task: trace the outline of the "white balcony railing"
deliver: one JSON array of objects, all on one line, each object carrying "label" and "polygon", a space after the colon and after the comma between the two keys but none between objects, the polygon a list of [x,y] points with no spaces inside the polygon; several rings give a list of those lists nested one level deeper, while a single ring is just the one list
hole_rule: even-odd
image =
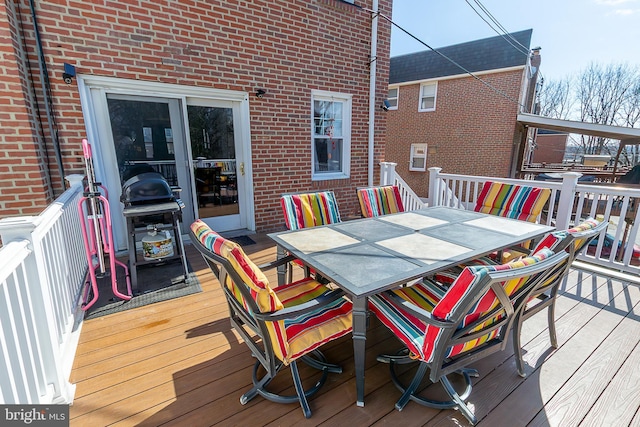
[{"label": "white balcony railing", "polygon": [[72,402],[75,390],[69,379],[77,345],[82,316],[79,306],[80,295],[87,267],[77,205],[82,196],[81,177],[76,176],[69,179],[72,184],[68,190],[38,216],[4,218],[0,223],[0,234],[4,245],[0,250],[0,324],[2,332],[0,339],[0,403],[62,404]]}]

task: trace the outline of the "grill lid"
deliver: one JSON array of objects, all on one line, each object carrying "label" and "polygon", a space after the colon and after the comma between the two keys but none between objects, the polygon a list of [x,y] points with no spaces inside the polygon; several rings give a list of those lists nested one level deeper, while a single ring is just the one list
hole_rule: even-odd
[{"label": "grill lid", "polygon": [[160,173],[154,172],[146,172],[129,178],[124,184],[122,189],[121,202],[125,204],[135,204],[162,203],[175,201],[175,197],[168,183]]}]

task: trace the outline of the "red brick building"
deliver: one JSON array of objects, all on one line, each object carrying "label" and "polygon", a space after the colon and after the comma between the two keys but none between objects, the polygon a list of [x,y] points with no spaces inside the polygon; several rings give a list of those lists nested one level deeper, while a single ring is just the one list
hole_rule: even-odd
[{"label": "red brick building", "polygon": [[[63,191],[64,175],[84,173],[81,140],[87,137],[92,144],[97,177],[109,190],[119,248],[125,245],[119,198],[125,170],[140,163],[149,164],[182,189],[185,222],[206,215],[217,230],[245,229],[263,231],[277,229],[283,225],[278,196],[286,192],[328,189],[335,190],[342,214],[356,212],[355,188],[369,183],[370,167],[383,159],[387,116],[379,107],[387,92],[391,25],[349,1],[331,0],[292,1],[142,0],[85,2],[12,0],[0,7],[0,72],[3,89],[0,130],[0,217],[38,213]],[[206,172],[214,172],[224,185],[210,189]],[[375,136],[369,136],[370,104],[375,106]],[[392,0],[379,0],[379,11],[390,16]],[[372,38],[377,38],[375,72],[371,73]],[[358,6],[374,8],[372,0],[364,0]],[[373,73],[375,94],[368,90]],[[221,214],[212,211],[221,206],[229,210]]]},{"label": "red brick building", "polygon": [[[420,52],[391,58],[389,94],[388,128],[385,153],[386,161],[397,163],[397,171],[419,196],[428,196],[428,168],[434,166],[441,167],[443,172],[487,176],[512,176],[519,162],[525,137],[523,128],[517,124],[517,113],[530,110],[524,105],[531,105],[530,80],[538,69],[531,67],[529,47],[532,29],[508,35],[513,38],[494,37],[437,49],[441,55],[433,51]],[[540,60],[536,50],[535,59]]]},{"label": "red brick building", "polygon": [[535,147],[531,155],[530,164],[562,164],[566,149],[569,134],[565,132],[561,132],[542,129],[538,129],[536,134],[535,143]]}]

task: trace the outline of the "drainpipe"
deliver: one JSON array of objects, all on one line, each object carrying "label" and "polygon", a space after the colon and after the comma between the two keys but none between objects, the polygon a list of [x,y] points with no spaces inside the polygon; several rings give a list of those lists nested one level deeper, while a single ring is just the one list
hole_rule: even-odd
[{"label": "drainpipe", "polygon": [[[59,171],[62,189],[61,191],[64,192],[66,187],[65,176],[62,159],[57,130],[54,130],[53,122],[55,119],[51,111],[52,105],[50,96],[51,91],[47,68],[43,51],[40,33],[38,28],[34,0],[30,0],[30,7],[32,18],[36,43],[38,58],[41,87],[43,95],[45,108],[50,135],[53,142],[57,166]],[[52,191],[55,197],[55,191],[52,185]]]},{"label": "drainpipe", "polygon": [[377,54],[377,45],[378,17],[379,9],[378,0],[373,0],[372,9],[371,42],[370,65],[370,78],[369,101],[369,117],[368,140],[368,186],[373,186],[374,165],[375,117],[376,90]]}]

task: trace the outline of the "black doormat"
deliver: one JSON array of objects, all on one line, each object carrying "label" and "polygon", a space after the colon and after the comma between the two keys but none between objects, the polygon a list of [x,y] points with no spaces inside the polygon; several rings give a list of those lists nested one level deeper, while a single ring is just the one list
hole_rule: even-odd
[{"label": "black doormat", "polygon": [[244,235],[245,236],[241,236],[231,237],[228,239],[237,243],[241,246],[246,246],[251,245],[256,243],[255,241],[248,236]]},{"label": "black doormat", "polygon": [[[108,274],[97,280],[99,292],[98,300],[85,312],[85,320],[91,319],[123,311],[200,292],[202,291],[201,285],[193,273],[189,273],[185,279],[182,263],[178,260],[161,264],[144,266],[137,268],[138,286],[141,291],[128,301],[122,300],[114,296],[112,289],[112,281]],[[117,266],[117,280],[119,292],[126,293],[126,284],[124,274],[124,269]]]}]

